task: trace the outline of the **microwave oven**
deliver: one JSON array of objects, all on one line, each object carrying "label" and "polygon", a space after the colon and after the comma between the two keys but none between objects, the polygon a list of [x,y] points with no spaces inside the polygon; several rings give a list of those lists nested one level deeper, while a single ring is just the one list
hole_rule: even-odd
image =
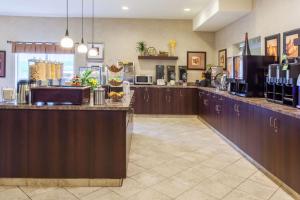
[{"label": "microwave oven", "polygon": [[149,75],[136,75],[135,78],[135,84],[142,85],[152,85],[153,83],[153,77]]}]

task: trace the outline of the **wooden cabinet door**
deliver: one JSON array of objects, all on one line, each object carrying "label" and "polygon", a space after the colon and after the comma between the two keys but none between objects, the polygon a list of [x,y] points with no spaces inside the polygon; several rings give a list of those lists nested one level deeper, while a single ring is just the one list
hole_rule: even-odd
[{"label": "wooden cabinet door", "polygon": [[27,178],[27,168],[28,164],[27,160],[28,150],[28,121],[33,119],[28,119],[27,110],[6,110],[2,109],[0,112],[0,177],[3,178],[7,177],[10,178]]},{"label": "wooden cabinet door", "polygon": [[143,114],[144,107],[145,97],[144,93],[143,92],[143,88],[136,88],[134,89],[135,93],[135,97],[134,112],[137,114]]},{"label": "wooden cabinet door", "polygon": [[176,88],[178,89],[173,89],[174,91],[174,110],[175,114],[182,115],[196,115],[198,112],[198,107],[197,90],[193,88]]},{"label": "wooden cabinet door", "polygon": [[147,114],[160,114],[159,109],[159,89],[155,88],[150,88],[150,86],[146,92],[147,99],[147,103],[148,109]]},{"label": "wooden cabinet door", "polygon": [[263,143],[262,145],[263,137],[263,132],[264,128],[263,128],[265,125],[261,109],[260,107],[252,105],[249,105],[249,109],[248,118],[249,118],[248,122],[246,139],[247,145],[246,150],[248,155],[250,156],[259,163],[263,162],[262,161],[262,149]]},{"label": "wooden cabinet door", "polygon": [[203,112],[204,106],[203,102],[204,98],[204,93],[203,91],[199,89],[198,92],[198,116],[203,117]]},{"label": "wooden cabinet door", "polygon": [[175,112],[174,109],[174,95],[174,89],[168,88],[159,88],[159,104],[160,114],[173,114]]},{"label": "wooden cabinet door", "polygon": [[285,161],[284,163],[286,164],[284,169],[285,171],[285,180],[287,184],[288,185],[292,188],[299,193],[300,193],[300,172],[299,174],[300,166],[300,158],[299,154],[300,150],[300,119],[294,118],[293,118],[286,116],[284,122],[288,121],[292,122],[289,124],[290,128],[291,129],[286,129],[287,124],[279,124],[281,130],[284,131],[285,138],[284,143],[285,141]]}]

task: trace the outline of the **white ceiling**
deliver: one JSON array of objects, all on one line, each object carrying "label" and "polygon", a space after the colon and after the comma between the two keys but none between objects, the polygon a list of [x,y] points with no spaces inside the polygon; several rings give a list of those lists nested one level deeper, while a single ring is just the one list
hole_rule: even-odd
[{"label": "white ceiling", "polygon": [[[212,0],[95,0],[95,13],[96,17],[117,18],[139,18],[162,19],[192,19]],[[0,15],[11,16],[31,16],[54,17],[64,17],[66,12],[66,0],[0,0]],[[81,17],[81,0],[69,0],[70,10],[70,17]],[[92,10],[92,0],[84,0],[85,12],[85,16],[91,16]],[[121,9],[123,5],[126,6],[130,9],[126,11]],[[184,8],[190,8],[191,12],[185,12]]]}]

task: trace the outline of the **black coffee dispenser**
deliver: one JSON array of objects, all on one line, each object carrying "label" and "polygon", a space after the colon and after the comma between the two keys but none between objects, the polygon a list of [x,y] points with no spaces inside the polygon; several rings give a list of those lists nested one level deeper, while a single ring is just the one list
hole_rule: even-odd
[{"label": "black coffee dispenser", "polygon": [[185,83],[186,81],[187,83],[187,66],[179,66],[179,81],[181,81]]},{"label": "black coffee dispenser", "polygon": [[164,81],[165,77],[165,66],[163,65],[156,65],[156,80],[163,79]]},{"label": "black coffee dispenser", "polygon": [[234,65],[235,88],[235,94],[239,96],[246,97],[264,97],[265,91],[265,73],[267,75],[268,65],[275,63],[275,57],[269,56],[254,56],[249,55],[245,56],[240,56],[234,57],[233,61]]},{"label": "black coffee dispenser", "polygon": [[167,66],[167,82],[169,82],[173,80],[175,81],[176,79],[176,75],[175,66]]}]

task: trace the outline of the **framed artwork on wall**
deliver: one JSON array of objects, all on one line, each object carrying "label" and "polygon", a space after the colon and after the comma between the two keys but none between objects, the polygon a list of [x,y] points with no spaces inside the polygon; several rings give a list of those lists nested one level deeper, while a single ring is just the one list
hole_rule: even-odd
[{"label": "framed artwork on wall", "polygon": [[[94,48],[96,48],[98,52],[99,53],[95,56],[89,56],[87,53],[87,60],[90,61],[103,61],[104,59],[104,44],[102,43],[94,43]],[[91,49],[92,48],[92,44],[90,43],[88,43],[88,49]]]},{"label": "framed artwork on wall", "polygon": [[286,54],[289,59],[292,59],[297,57],[300,56],[300,54],[299,47],[294,44],[294,41],[300,38],[300,29],[295,29],[297,30],[294,30],[283,33],[283,53]]},{"label": "framed artwork on wall", "polygon": [[268,56],[274,56],[277,63],[281,62],[280,61],[280,54],[281,50],[280,49],[280,45],[281,35],[279,34],[275,34],[277,35],[273,35],[266,37],[265,38],[265,55]]},{"label": "framed artwork on wall", "polygon": [[218,57],[218,65],[222,67],[225,72],[227,69],[227,49],[221,49],[223,50],[219,50]]},{"label": "framed artwork on wall", "polygon": [[196,51],[188,51],[187,54],[187,66],[188,70],[206,70],[206,52]]},{"label": "framed artwork on wall", "polygon": [[0,77],[3,77],[3,79],[6,75],[6,51],[0,51]]}]

